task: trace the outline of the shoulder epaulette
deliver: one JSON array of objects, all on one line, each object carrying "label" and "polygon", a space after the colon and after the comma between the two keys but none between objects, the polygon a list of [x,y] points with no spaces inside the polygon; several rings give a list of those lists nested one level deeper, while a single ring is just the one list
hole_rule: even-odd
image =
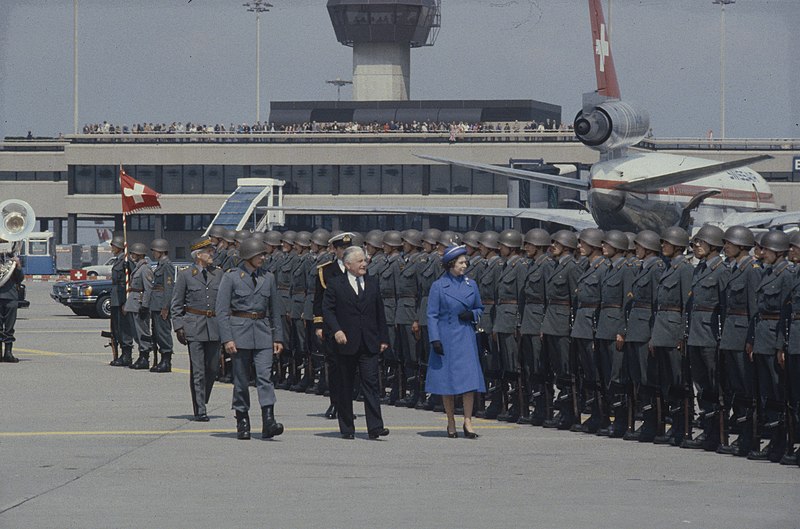
[{"label": "shoulder epaulette", "polygon": [[197,268],[196,267],[192,267],[192,271],[191,272],[192,276],[196,276],[199,272]]},{"label": "shoulder epaulette", "polygon": [[324,276],[324,266],[326,265],[321,265],[319,266],[318,267],[318,277],[320,281],[321,285],[323,289],[327,289],[326,282]]},{"label": "shoulder epaulette", "polygon": [[317,266],[318,269],[321,269],[333,263],[335,261],[327,261],[318,265]]}]

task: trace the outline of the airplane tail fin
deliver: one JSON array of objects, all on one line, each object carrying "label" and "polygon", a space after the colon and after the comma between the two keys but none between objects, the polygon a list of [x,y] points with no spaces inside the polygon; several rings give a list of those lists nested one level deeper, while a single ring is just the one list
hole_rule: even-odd
[{"label": "airplane tail fin", "polygon": [[609,41],[607,27],[605,23],[601,0],[589,0],[592,35],[595,58],[595,64],[598,94],[612,98],[620,99],[620,92]]}]

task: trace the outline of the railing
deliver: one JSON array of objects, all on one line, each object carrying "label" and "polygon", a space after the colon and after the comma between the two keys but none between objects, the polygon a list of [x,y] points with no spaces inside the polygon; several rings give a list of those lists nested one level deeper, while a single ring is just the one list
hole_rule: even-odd
[{"label": "railing", "polygon": [[751,151],[800,150],[800,139],[796,138],[750,139],[743,138],[739,139],[716,139],[694,138],[648,138],[641,141],[637,146],[643,148],[651,150],[699,150],[732,151],[746,150]]}]

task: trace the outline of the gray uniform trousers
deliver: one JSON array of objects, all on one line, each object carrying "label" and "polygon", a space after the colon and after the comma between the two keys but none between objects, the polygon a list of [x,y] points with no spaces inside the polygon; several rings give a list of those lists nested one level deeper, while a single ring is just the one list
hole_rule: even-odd
[{"label": "gray uniform trousers", "polygon": [[148,355],[152,347],[151,327],[149,305],[149,296],[151,289],[145,286],[145,280],[152,285],[153,274],[146,259],[142,258],[136,265],[136,268],[130,278],[130,291],[124,305],[125,310],[132,316],[134,327],[134,339],[137,344],[140,355]]},{"label": "gray uniform trousers", "polygon": [[193,405],[195,415],[206,415],[206,405],[209,401],[210,395],[219,369],[220,341],[190,341],[188,345],[190,362],[190,386]]},{"label": "gray uniform trousers", "polygon": [[153,340],[158,346],[159,352],[162,354],[171,354],[173,350],[172,326],[169,317],[166,320],[161,317],[160,311],[151,311],[150,316],[152,323]]}]

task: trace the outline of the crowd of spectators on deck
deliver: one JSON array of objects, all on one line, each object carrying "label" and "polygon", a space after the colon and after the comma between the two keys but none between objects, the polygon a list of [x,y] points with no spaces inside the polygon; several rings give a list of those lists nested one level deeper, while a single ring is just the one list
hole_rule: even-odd
[{"label": "crowd of spectators on deck", "polygon": [[313,121],[300,124],[279,124],[258,122],[252,125],[247,123],[226,125],[222,124],[209,125],[189,122],[155,123],[138,123],[131,126],[112,124],[106,121],[85,125],[82,130],[83,134],[215,134],[314,133],[446,133],[454,134],[471,133],[570,132],[573,125],[564,123],[558,124],[553,120],[547,118],[546,122],[480,122],[472,123],[458,122],[414,121],[410,123],[394,121],[382,123],[377,122],[363,123],[350,122],[344,123],[336,122],[324,123]]}]

